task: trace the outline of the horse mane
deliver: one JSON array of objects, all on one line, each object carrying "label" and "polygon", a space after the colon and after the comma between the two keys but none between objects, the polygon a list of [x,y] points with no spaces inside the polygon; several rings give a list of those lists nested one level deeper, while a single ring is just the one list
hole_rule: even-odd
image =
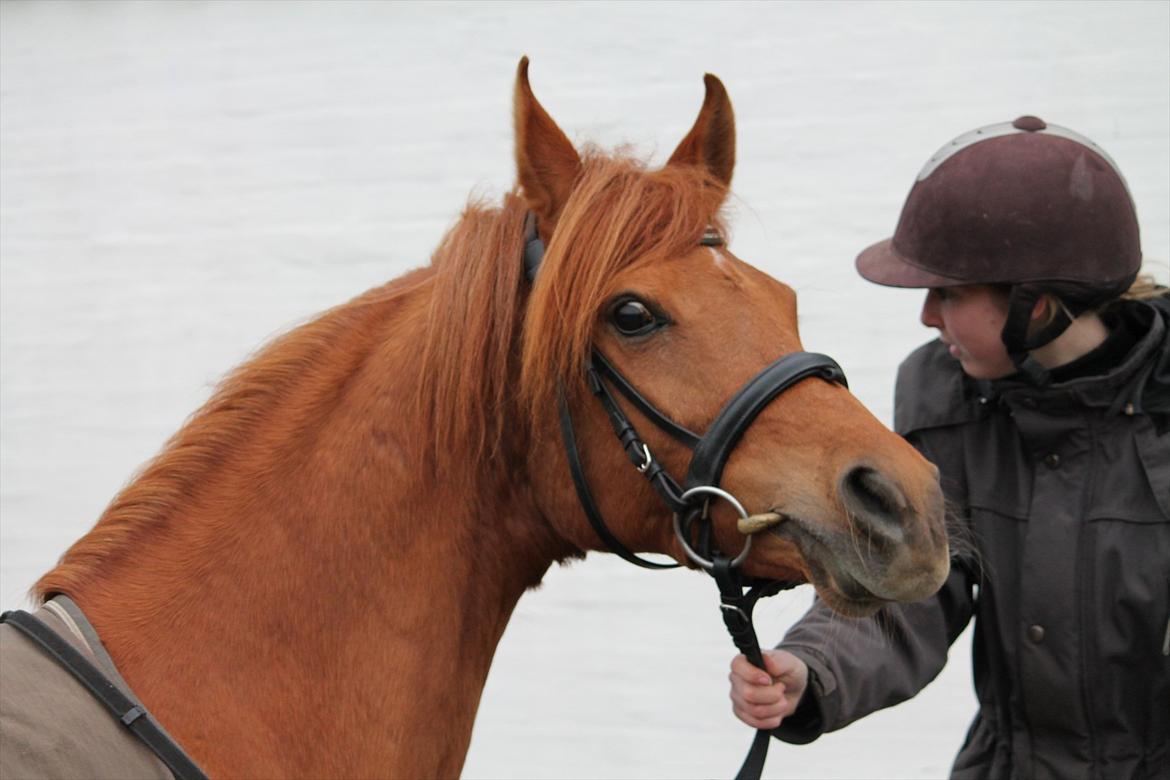
[{"label": "horse mane", "polygon": [[431,265],[435,269],[416,410],[433,433],[432,446],[438,468],[448,469],[462,462],[480,465],[523,455],[531,421],[549,416],[558,387],[576,388],[616,272],[694,247],[708,226],[724,229],[717,212],[727,190],[712,177],[695,167],[673,166],[649,172],[643,162],[624,156],[610,156],[591,148],[586,150],[579,179],[559,219],[533,285],[524,281],[521,255],[526,204],[517,193],[508,194],[500,210],[472,203],[434,252]]},{"label": "horse mane", "polygon": [[582,175],[560,216],[532,290],[523,337],[523,363],[520,386],[530,414],[549,406],[562,385],[571,395],[584,386],[580,381],[605,304],[616,291],[612,281],[619,271],[683,254],[696,246],[709,226],[724,234],[726,228],[719,213],[727,188],[701,169],[691,166],[670,166],[649,172],[642,162],[625,157],[609,157],[590,148],[583,159]]},{"label": "horse mane", "polygon": [[[234,452],[243,447],[280,404],[299,401],[297,388],[324,365],[338,364],[338,355],[343,353],[345,365],[359,362],[371,336],[380,329],[370,321],[385,317],[384,303],[393,304],[425,281],[424,273],[417,271],[367,292],[280,336],[226,376],[209,398],[141,469],[112,500],[93,528],[66,551],[56,566],[37,581],[31,590],[37,598],[46,599],[57,593],[71,593],[94,572],[107,565],[111,559],[132,550],[136,540],[148,529],[161,527],[175,513],[190,504]],[[353,339],[356,333],[367,333],[366,339]]]},{"label": "horse mane", "polygon": [[[587,150],[577,186],[563,210],[536,279],[530,287],[523,278],[521,254],[526,203],[517,192],[507,194],[497,209],[472,200],[433,254],[430,265],[378,287],[281,336],[227,376],[213,394],[106,508],[93,529],[66,551],[58,565],[38,581],[32,590],[40,598],[73,591],[114,557],[126,554],[145,530],[160,527],[204,490],[221,466],[265,424],[271,424],[276,407],[291,403],[302,416],[312,414],[312,393],[331,381],[340,384],[388,338],[417,338],[412,405],[419,429],[431,435],[429,465],[437,474],[459,466],[498,472],[523,453],[532,420],[547,415],[559,387],[576,388],[616,271],[694,247],[708,225],[723,229],[717,212],[726,190],[698,168],[675,166],[649,172],[641,161]],[[386,326],[403,301],[426,295],[422,328]],[[296,418],[288,427],[312,423]]]}]

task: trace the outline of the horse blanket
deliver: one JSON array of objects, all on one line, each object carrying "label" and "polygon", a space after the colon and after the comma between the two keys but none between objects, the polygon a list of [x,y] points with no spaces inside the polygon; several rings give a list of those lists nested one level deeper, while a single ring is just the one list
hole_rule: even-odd
[{"label": "horse blanket", "polygon": [[[8,624],[0,624],[0,780],[30,780],[37,778],[92,780],[112,779],[173,780],[172,772],[148,747],[118,721],[88,690],[30,639]],[[104,673],[113,684],[138,705],[140,701],[121,676],[88,620],[73,601],[58,595],[35,611],[34,615],[82,653]]]}]

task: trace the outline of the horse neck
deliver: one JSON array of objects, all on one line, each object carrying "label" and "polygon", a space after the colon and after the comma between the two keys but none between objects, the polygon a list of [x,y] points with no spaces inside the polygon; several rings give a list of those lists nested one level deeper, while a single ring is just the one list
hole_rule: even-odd
[{"label": "horse neck", "polygon": [[[172,733],[212,774],[339,776],[457,774],[490,662],[512,610],[525,589],[538,583],[552,561],[570,552],[534,508],[520,466],[495,471],[520,475],[515,485],[482,473],[478,479],[446,479],[425,469],[416,454],[428,436],[411,421],[409,391],[415,353],[404,336],[417,324],[419,304],[407,301],[378,318],[363,346],[339,345],[327,351],[340,361],[303,377],[298,409],[312,411],[278,425],[261,426],[130,554],[109,562],[106,574],[71,593],[91,618],[126,679]],[[345,723],[344,740],[324,749],[315,735],[334,732]]]}]

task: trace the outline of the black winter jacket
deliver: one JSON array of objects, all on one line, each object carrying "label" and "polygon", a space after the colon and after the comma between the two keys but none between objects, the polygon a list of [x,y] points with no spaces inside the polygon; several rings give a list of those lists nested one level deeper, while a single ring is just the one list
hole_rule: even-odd
[{"label": "black winter jacket", "polygon": [[781,739],[799,744],[913,696],[942,670],[948,648],[973,616],[976,622],[973,655],[975,683],[980,707],[951,773],[955,778],[1170,778],[1170,336],[1170,299],[1153,303],[1121,302],[1114,311],[1142,334],[1121,362],[1105,373],[1038,388],[1013,378],[990,383],[969,380],[938,340],[917,350],[899,368],[894,427],[938,467],[950,507],[961,527],[953,542],[952,571],[938,595],[923,602],[888,607],[879,618],[859,621],[857,631],[830,630],[835,618],[819,600],[779,645],[799,656],[810,666],[810,686],[799,708],[774,734]]}]

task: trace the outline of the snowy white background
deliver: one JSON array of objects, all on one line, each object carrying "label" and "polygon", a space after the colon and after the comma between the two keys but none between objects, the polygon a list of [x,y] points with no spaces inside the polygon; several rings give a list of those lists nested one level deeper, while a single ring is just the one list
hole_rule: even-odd
[{"label": "snowy white background", "polygon": [[[275,333],[423,262],[471,192],[497,196],[511,184],[510,92],[519,55],[530,54],[535,92],[573,139],[621,144],[661,162],[689,127],[701,103],[703,71],[719,74],[734,100],[740,137],[734,203],[735,252],[798,289],[805,347],[835,355],[861,399],[889,422],[894,368],[904,354],[930,335],[916,323],[920,294],[872,287],[854,276],[851,260],[861,248],[890,234],[913,176],[933,150],[964,130],[1031,112],[1101,142],[1125,171],[1138,205],[1150,271],[1166,282],[1170,239],[1170,8],[1167,2],[646,4],[42,3],[4,1],[0,12],[0,605],[23,606],[27,588],[95,519],[113,494],[207,396],[217,379]],[[501,645],[485,692],[465,777],[708,777],[734,774],[751,736],[729,713],[725,675],[731,649],[717,614],[713,585],[698,573],[645,573],[602,554],[548,574],[544,588],[523,598]],[[973,712],[967,636],[956,644],[946,672],[918,698],[804,748],[773,744],[768,777],[943,777]],[[761,639],[775,643],[812,597],[803,590],[760,607]]]}]

